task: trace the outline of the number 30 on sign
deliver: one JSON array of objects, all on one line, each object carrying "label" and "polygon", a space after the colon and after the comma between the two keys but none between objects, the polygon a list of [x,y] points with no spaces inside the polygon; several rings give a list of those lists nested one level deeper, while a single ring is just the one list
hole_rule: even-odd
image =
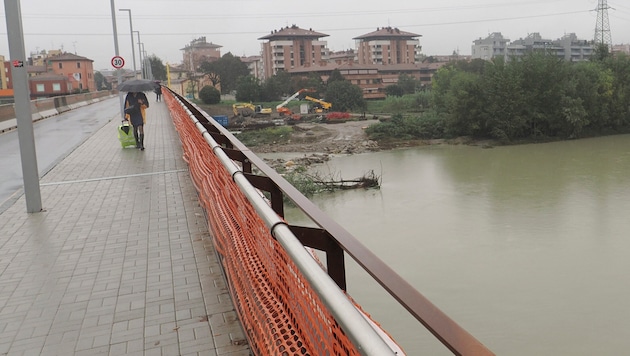
[{"label": "number 30 on sign", "polygon": [[123,67],[125,63],[124,59],[120,56],[115,56],[111,59],[111,63],[113,67],[119,69]]}]

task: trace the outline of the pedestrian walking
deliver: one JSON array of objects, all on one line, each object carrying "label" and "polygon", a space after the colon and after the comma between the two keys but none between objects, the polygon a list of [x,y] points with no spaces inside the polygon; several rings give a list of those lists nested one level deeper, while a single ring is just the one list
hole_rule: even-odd
[{"label": "pedestrian walking", "polygon": [[136,141],[136,148],[143,150],[145,149],[144,144],[144,125],[146,122],[146,110],[149,106],[148,100],[146,96],[143,92],[129,92],[126,97],[125,102],[125,113],[133,128],[134,137]]},{"label": "pedestrian walking", "polygon": [[154,91],[156,95],[156,102],[160,102],[161,100],[162,92],[161,85],[158,84],[158,85]]}]

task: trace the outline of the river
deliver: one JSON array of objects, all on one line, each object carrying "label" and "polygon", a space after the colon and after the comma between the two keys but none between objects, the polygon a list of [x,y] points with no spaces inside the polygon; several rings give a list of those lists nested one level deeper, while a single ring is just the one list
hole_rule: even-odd
[{"label": "river", "polygon": [[[630,340],[630,134],[572,141],[490,148],[440,145],[337,157],[316,169],[348,179],[358,177],[372,169],[383,178],[380,190],[358,190],[316,195],[312,200],[440,308],[498,355],[628,355]],[[446,349],[348,258],[348,291],[401,345],[409,355],[451,355]],[[285,215],[292,224],[311,224],[299,211],[290,208]]]}]

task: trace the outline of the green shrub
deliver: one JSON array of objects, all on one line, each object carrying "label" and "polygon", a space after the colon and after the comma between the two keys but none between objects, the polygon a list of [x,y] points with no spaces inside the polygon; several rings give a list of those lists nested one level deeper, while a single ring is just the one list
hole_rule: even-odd
[{"label": "green shrub", "polygon": [[209,86],[205,86],[200,90],[199,95],[199,97],[202,101],[203,103],[208,104],[216,104],[220,103],[221,99],[221,94],[219,90],[212,86],[207,85]]},{"label": "green shrub", "polygon": [[372,125],[367,128],[366,132],[369,138],[375,140],[403,140],[426,139],[444,138],[445,134],[445,120],[434,113],[428,113],[423,115],[410,117],[405,117],[401,114],[394,115],[391,120]]}]

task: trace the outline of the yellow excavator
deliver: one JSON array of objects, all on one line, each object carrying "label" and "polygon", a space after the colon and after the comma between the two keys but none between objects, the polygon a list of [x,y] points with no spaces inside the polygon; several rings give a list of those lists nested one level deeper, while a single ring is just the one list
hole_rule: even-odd
[{"label": "yellow excavator", "polygon": [[332,103],[331,103],[318,99],[309,96],[305,96],[304,100],[308,100],[317,103],[313,105],[312,112],[317,113],[323,113],[329,111],[332,107]]},{"label": "yellow excavator", "polygon": [[263,115],[271,115],[273,109],[269,108],[264,108],[260,105],[255,105],[251,103],[234,103],[233,106],[233,111],[235,116],[240,117],[246,117],[251,116],[253,117]]}]

